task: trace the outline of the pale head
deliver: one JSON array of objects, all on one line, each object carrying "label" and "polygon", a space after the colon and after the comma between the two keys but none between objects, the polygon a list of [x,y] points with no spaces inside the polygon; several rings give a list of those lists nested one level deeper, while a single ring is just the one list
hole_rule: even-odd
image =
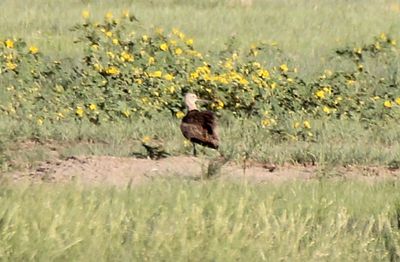
[{"label": "pale head", "polygon": [[195,94],[191,93],[187,93],[185,96],[184,101],[186,105],[187,106],[189,111],[192,110],[197,110],[196,101],[198,101],[199,100],[197,96]]},{"label": "pale head", "polygon": [[200,99],[194,94],[192,93],[187,93],[185,96],[184,101],[186,105],[187,106],[189,111],[192,110],[197,110],[196,102],[203,102],[207,103],[211,101]]}]

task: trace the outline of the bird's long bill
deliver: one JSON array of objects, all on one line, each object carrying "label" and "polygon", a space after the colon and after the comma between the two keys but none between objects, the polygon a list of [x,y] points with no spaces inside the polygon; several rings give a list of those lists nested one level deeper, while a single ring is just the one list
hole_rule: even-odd
[{"label": "bird's long bill", "polygon": [[204,103],[210,103],[211,101],[203,99],[197,99],[196,101]]}]

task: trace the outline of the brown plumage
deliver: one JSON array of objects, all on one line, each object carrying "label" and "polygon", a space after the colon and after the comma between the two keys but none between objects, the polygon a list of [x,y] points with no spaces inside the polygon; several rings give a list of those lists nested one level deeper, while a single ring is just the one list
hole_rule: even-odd
[{"label": "brown plumage", "polygon": [[196,106],[196,101],[206,101],[198,99],[196,95],[189,93],[185,95],[185,103],[188,108],[188,112],[182,120],[180,127],[183,135],[189,140],[193,143],[193,152],[196,157],[196,151],[195,144],[200,144],[200,145],[215,149],[218,149],[219,145],[219,139],[218,135],[217,128],[216,118],[212,112],[208,111],[199,111]]}]

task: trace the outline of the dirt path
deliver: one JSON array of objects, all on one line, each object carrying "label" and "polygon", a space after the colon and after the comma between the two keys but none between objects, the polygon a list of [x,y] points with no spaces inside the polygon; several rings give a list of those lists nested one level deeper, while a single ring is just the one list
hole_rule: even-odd
[{"label": "dirt path", "polygon": [[[34,181],[61,182],[61,183],[76,180],[88,184],[105,184],[122,186],[130,184],[139,184],[160,177],[173,176],[198,180],[205,174],[210,163],[210,160],[185,156],[171,157],[157,160],[103,156],[81,156],[77,157],[71,157],[65,160],[57,160],[45,162],[41,164],[33,170],[20,171],[8,174],[15,181],[27,180]],[[392,178],[396,179],[400,177],[400,172],[377,167],[353,167],[329,169],[322,169],[321,167],[311,166],[306,167],[289,165],[276,167],[259,164],[252,164],[247,167],[244,174],[243,166],[230,162],[222,166],[217,179],[247,179],[256,182],[275,182],[300,179],[304,180],[326,176],[353,178],[359,178],[372,180],[388,178]]]}]

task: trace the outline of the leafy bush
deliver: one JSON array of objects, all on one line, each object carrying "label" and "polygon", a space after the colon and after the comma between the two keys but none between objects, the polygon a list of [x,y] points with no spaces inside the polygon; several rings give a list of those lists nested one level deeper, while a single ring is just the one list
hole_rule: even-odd
[{"label": "leafy bush", "polygon": [[273,133],[289,138],[313,139],[311,118],[345,118],[363,121],[367,124],[378,124],[385,120],[399,118],[400,95],[397,73],[399,57],[395,41],[385,34],[376,37],[371,44],[360,47],[348,47],[335,50],[334,59],[345,65],[342,69],[324,70],[319,76],[307,81],[300,77],[296,68],[291,67],[283,52],[275,45],[262,43],[252,46],[247,50],[237,50],[232,40],[222,52],[203,54],[195,49],[193,40],[177,29],[167,33],[160,29],[148,34],[137,34],[140,24],[126,11],[121,17],[115,19],[111,13],[107,13],[102,23],[93,23],[85,14],[84,21],[73,28],[79,35],[78,42],[84,46],[84,55],[76,63],[71,59],[56,61],[44,55],[36,46],[27,46],[23,40],[6,39],[0,43],[0,55],[1,111],[13,118],[35,122],[40,125],[45,121],[55,122],[68,120],[89,121],[99,125],[103,122],[133,119],[137,116],[151,116],[153,112],[169,112],[180,119],[184,114],[183,95],[189,91],[212,101],[208,109],[218,112],[224,109],[239,117],[260,116],[260,125]]}]

